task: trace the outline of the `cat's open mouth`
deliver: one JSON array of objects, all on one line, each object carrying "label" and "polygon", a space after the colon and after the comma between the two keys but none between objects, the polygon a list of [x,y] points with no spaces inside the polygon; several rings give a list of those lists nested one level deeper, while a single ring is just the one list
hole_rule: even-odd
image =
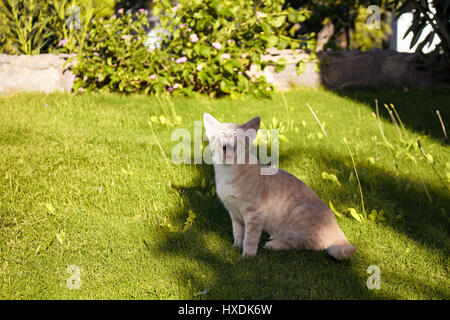
[{"label": "cat's open mouth", "polygon": [[224,145],[223,148],[223,157],[224,161],[226,161],[234,158],[234,149],[233,147],[228,145]]}]

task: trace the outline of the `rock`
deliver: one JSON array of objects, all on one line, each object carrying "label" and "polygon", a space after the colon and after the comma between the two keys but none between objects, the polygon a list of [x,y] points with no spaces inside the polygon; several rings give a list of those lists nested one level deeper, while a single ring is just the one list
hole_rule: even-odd
[{"label": "rock", "polygon": [[63,66],[69,56],[65,55],[44,54],[40,55],[12,55],[0,54],[0,92],[11,91],[37,91],[47,93],[58,91],[71,91],[74,83],[74,76],[70,70],[69,66]]},{"label": "rock", "polygon": [[[287,90],[294,86],[313,87],[320,87],[320,75],[315,70],[316,62],[308,62],[310,57],[309,54],[301,50],[296,50],[294,54],[291,50],[283,50],[269,49],[267,55],[263,55],[261,59],[263,61],[270,61],[268,60],[276,61],[283,57],[286,61],[286,66],[284,70],[278,73],[275,72],[275,68],[272,66],[265,67],[264,71],[258,70],[256,66],[252,65],[248,73],[249,75],[258,77],[264,75],[269,83],[273,83],[278,90]],[[297,62],[301,60],[305,62],[305,71],[300,75],[297,74],[296,67]]]}]

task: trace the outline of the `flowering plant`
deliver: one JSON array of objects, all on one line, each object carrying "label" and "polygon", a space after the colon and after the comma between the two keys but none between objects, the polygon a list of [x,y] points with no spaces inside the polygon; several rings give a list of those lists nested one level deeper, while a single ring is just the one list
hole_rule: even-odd
[{"label": "flowering plant", "polygon": [[[251,77],[248,72],[252,64],[260,68],[266,67],[269,62],[261,62],[261,54],[265,53],[267,48],[277,47],[278,49],[295,48],[299,47],[299,41],[288,36],[286,27],[288,23],[296,23],[304,20],[309,16],[309,12],[304,10],[282,9],[285,1],[279,0],[180,0],[174,7],[169,0],[162,0],[154,2],[154,14],[159,16],[161,23],[160,28],[168,31],[169,36],[165,36],[160,50],[155,51],[154,55],[161,55],[168,58],[163,64],[169,68],[170,81],[180,84],[179,89],[172,92],[195,92],[205,93],[211,96],[248,94],[258,96],[266,96],[271,94],[273,88],[263,77],[257,78]],[[169,60],[174,59],[175,65]]]},{"label": "flowering plant", "polygon": [[269,96],[274,88],[263,77],[254,78],[248,72],[252,64],[262,69],[272,62],[261,62],[261,54],[265,53],[267,48],[297,48],[300,42],[287,36],[286,23],[296,23],[304,20],[310,15],[308,11],[289,9],[283,9],[284,0],[264,0],[260,1],[248,0],[180,0],[174,7],[169,0],[154,2],[154,15],[159,16],[161,24],[156,31],[159,36],[159,44],[149,49],[146,32],[148,28],[147,11],[139,10],[134,17],[120,10],[111,19],[103,21],[94,20],[86,39],[85,48],[79,56],[73,69],[78,78],[75,84],[75,91],[84,88],[88,90],[98,89],[130,93],[139,92],[156,94],[166,92],[173,94],[191,95],[197,92],[207,94],[212,97],[224,95],[238,96],[242,94],[248,94],[256,96]]},{"label": "flowering plant", "polygon": [[135,16],[124,13],[123,9],[119,9],[117,13],[109,19],[94,19],[85,39],[84,48],[74,59],[72,70],[76,76],[74,91],[78,92],[81,88],[88,91],[97,90],[112,91],[129,93],[140,92],[159,92],[171,84],[163,78],[157,76],[159,67],[156,61],[152,60],[152,53],[145,44],[147,39],[145,28],[148,27],[147,14],[145,10],[138,11]]}]

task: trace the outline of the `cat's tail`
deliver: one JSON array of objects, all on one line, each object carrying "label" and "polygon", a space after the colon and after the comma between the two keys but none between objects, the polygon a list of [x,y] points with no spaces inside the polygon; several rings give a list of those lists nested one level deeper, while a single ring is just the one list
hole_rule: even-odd
[{"label": "cat's tail", "polygon": [[353,246],[349,244],[344,244],[346,245],[333,245],[329,247],[326,249],[328,253],[329,254],[333,257],[338,260],[343,260],[348,258],[356,252],[356,248]]}]

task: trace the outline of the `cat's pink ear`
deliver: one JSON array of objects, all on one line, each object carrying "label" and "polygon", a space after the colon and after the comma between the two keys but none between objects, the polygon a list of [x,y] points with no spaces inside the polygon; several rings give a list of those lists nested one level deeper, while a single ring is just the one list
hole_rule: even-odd
[{"label": "cat's pink ear", "polygon": [[214,132],[219,126],[221,123],[208,113],[204,113],[203,116],[203,120],[206,133],[209,138],[209,134]]},{"label": "cat's pink ear", "polygon": [[245,131],[252,129],[256,131],[258,131],[260,124],[260,117],[258,116],[259,117],[255,117],[245,123],[241,125],[241,128]]},{"label": "cat's pink ear", "polygon": [[245,135],[249,137],[250,141],[250,144],[257,136],[257,132],[259,128],[260,124],[260,117],[255,117],[240,126],[240,130],[241,128],[243,130]]}]

